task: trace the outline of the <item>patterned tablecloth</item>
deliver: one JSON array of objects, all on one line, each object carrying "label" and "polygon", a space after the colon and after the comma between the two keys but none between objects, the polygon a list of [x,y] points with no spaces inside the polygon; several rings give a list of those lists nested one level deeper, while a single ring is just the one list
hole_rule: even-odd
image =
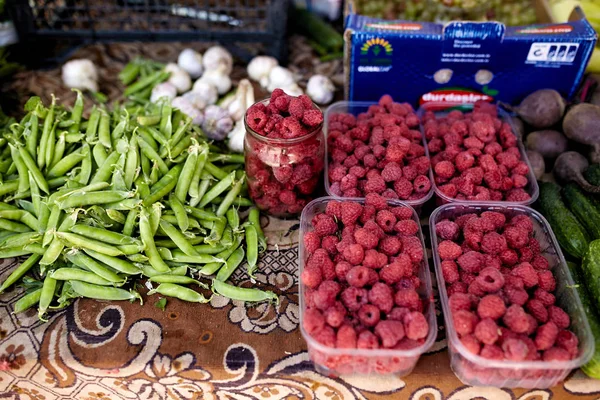
[{"label": "patterned tablecloth", "polygon": [[[423,400],[483,398],[497,400],[524,399],[600,399],[600,382],[587,379],[577,370],[562,384],[550,390],[510,390],[464,386],[450,370],[441,317],[439,337],[432,349],[422,357],[411,375],[403,378],[326,377],[317,373],[309,360],[305,343],[298,329],[299,317],[297,278],[297,221],[265,220],[265,232],[269,238],[270,248],[260,261],[259,285],[282,293],[278,307],[265,304],[252,307],[220,297],[212,297],[211,306],[186,303],[170,298],[164,312],[154,306],[158,297],[146,298],[143,307],[138,303],[80,300],[52,317],[48,323],[40,323],[34,310],[13,316],[12,309],[22,290],[17,288],[0,295],[0,399],[83,399],[87,400],[144,399],[317,399],[341,400],[385,398]],[[4,279],[16,265],[16,261],[5,261],[0,267],[0,279]],[[246,279],[243,267],[234,278],[241,282]]]}]

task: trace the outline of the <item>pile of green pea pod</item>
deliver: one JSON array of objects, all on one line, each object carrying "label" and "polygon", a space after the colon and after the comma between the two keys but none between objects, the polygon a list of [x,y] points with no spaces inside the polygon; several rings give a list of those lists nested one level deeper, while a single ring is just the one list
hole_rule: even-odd
[{"label": "pile of green pea pod", "polygon": [[15,304],[15,314],[37,305],[39,318],[43,319],[49,310],[64,308],[75,298],[82,297],[104,300],[143,300],[136,288],[138,279],[148,279],[149,292],[193,302],[204,303],[210,301],[201,293],[184,285],[193,285],[210,289],[199,277],[212,278],[211,290],[215,293],[242,301],[277,301],[277,296],[272,292],[234,286],[225,282],[245,260],[250,278],[257,268],[258,255],[267,248],[259,220],[259,212],[245,196],[247,190],[242,155],[230,154],[220,147],[207,141],[200,129],[178,110],[174,110],[168,103],[124,106],[114,106],[112,111],[93,107],[89,119],[83,119],[84,99],[80,92],[71,111],[55,102],[46,108],[38,98],[31,98],[25,106],[26,116],[19,122],[14,122],[0,130],[0,258],[27,257],[0,286],[0,293],[18,282],[27,288],[26,294]]}]

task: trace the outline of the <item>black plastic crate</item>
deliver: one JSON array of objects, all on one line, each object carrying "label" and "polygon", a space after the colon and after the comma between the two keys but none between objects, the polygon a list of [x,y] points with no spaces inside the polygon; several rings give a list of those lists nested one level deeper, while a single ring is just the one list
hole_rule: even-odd
[{"label": "black plastic crate", "polygon": [[98,41],[108,42],[121,41],[216,41],[224,43],[243,42],[264,44],[265,51],[281,60],[285,58],[285,36],[288,6],[288,0],[108,0],[7,0],[7,9],[13,20],[21,42],[31,44],[53,41],[57,39],[88,43]]}]

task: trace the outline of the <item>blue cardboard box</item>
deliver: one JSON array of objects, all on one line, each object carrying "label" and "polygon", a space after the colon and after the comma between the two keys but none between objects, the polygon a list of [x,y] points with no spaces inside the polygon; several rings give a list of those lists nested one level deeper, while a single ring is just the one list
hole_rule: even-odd
[{"label": "blue cardboard box", "polygon": [[569,23],[540,24],[521,27],[509,27],[497,22],[451,22],[444,25],[434,23],[381,20],[350,13],[346,17],[345,53],[346,96],[349,101],[376,101],[384,94],[391,94],[395,99],[430,109],[442,109],[479,100],[518,103],[529,93],[542,88],[554,88],[567,98],[575,94],[595,45],[597,34],[578,8]]}]

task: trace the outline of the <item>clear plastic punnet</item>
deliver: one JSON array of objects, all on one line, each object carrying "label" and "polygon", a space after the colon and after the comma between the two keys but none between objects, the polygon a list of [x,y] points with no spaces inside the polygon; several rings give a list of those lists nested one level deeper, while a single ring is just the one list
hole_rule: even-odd
[{"label": "clear plastic punnet", "polygon": [[[516,202],[506,201],[476,201],[452,198],[443,193],[432,179],[432,187],[437,197],[436,201],[438,205],[456,202],[486,204],[504,204],[529,205],[535,202],[539,195],[539,187],[526,153],[524,146],[520,138],[515,134],[517,137],[517,146],[522,159],[530,169],[527,175],[528,184],[523,189],[531,196],[528,200]],[[499,119],[510,124],[513,134],[517,131],[508,113],[498,107],[498,113]],[[422,134],[426,144],[425,147],[430,160],[433,155],[429,153],[428,144],[423,128],[423,123],[421,123]],[[420,107],[417,113],[421,122],[426,110]],[[445,116],[450,112],[444,111],[434,113],[437,119]],[[466,108],[470,106],[465,104],[459,108]]]},{"label": "clear plastic punnet", "polygon": [[[451,366],[458,378],[465,384],[477,386],[490,386],[512,388],[535,388],[542,389],[554,386],[563,380],[574,369],[578,368],[590,360],[594,351],[594,340],[576,288],[565,260],[550,226],[541,214],[527,207],[515,205],[503,205],[452,203],[437,208],[430,217],[430,228],[433,258],[436,272],[439,296],[444,315]],[[450,309],[446,285],[442,272],[441,261],[438,252],[438,238],[436,232],[436,224],[441,220],[454,218],[469,213],[480,213],[485,211],[494,211],[503,213],[509,218],[519,215],[527,215],[533,223],[533,236],[539,241],[543,256],[548,260],[550,269],[556,280],[556,289],[554,293],[557,305],[564,309],[570,317],[571,324],[569,328],[578,336],[578,355],[569,361],[517,361],[488,359],[470,352],[461,342],[453,324],[453,317]]]},{"label": "clear plastic punnet", "polygon": [[[379,104],[376,102],[355,102],[341,101],[335,103],[328,107],[325,116],[324,127],[326,138],[329,131],[329,122],[332,115],[344,113],[349,113],[356,116],[361,113],[368,111],[369,106]],[[431,183],[432,187],[423,197],[413,200],[399,200],[413,207],[419,213],[422,205],[428,201],[433,195],[433,173],[430,167],[428,177]],[[325,176],[325,187],[326,191],[329,196],[340,197],[331,191],[331,185],[329,179],[329,151],[326,139],[326,143]],[[422,143],[425,149],[425,154],[429,159],[429,156],[424,136],[422,134]]]},{"label": "clear plastic punnet", "polygon": [[[317,370],[324,375],[331,376],[352,374],[369,375],[390,375],[403,376],[407,375],[412,371],[420,356],[432,346],[437,336],[437,326],[432,289],[431,274],[429,269],[423,235],[419,224],[418,236],[423,246],[424,256],[418,276],[423,283],[418,291],[423,300],[431,299],[425,304],[424,313],[429,325],[428,335],[420,346],[406,350],[384,349],[343,349],[328,347],[320,343],[308,334],[303,326],[305,310],[305,286],[300,281],[300,330],[307,343],[309,355]],[[364,199],[343,199],[331,197],[322,197],[314,200],[305,207],[302,213],[300,223],[300,238],[313,229],[310,223],[314,215],[325,212],[327,203],[332,200],[357,202],[364,205]],[[307,256],[303,241],[300,239],[299,250],[299,276],[304,269]],[[394,206],[404,206],[411,207],[407,204],[396,200],[389,200],[388,204]],[[419,223],[417,213],[413,210],[413,221]]]}]

